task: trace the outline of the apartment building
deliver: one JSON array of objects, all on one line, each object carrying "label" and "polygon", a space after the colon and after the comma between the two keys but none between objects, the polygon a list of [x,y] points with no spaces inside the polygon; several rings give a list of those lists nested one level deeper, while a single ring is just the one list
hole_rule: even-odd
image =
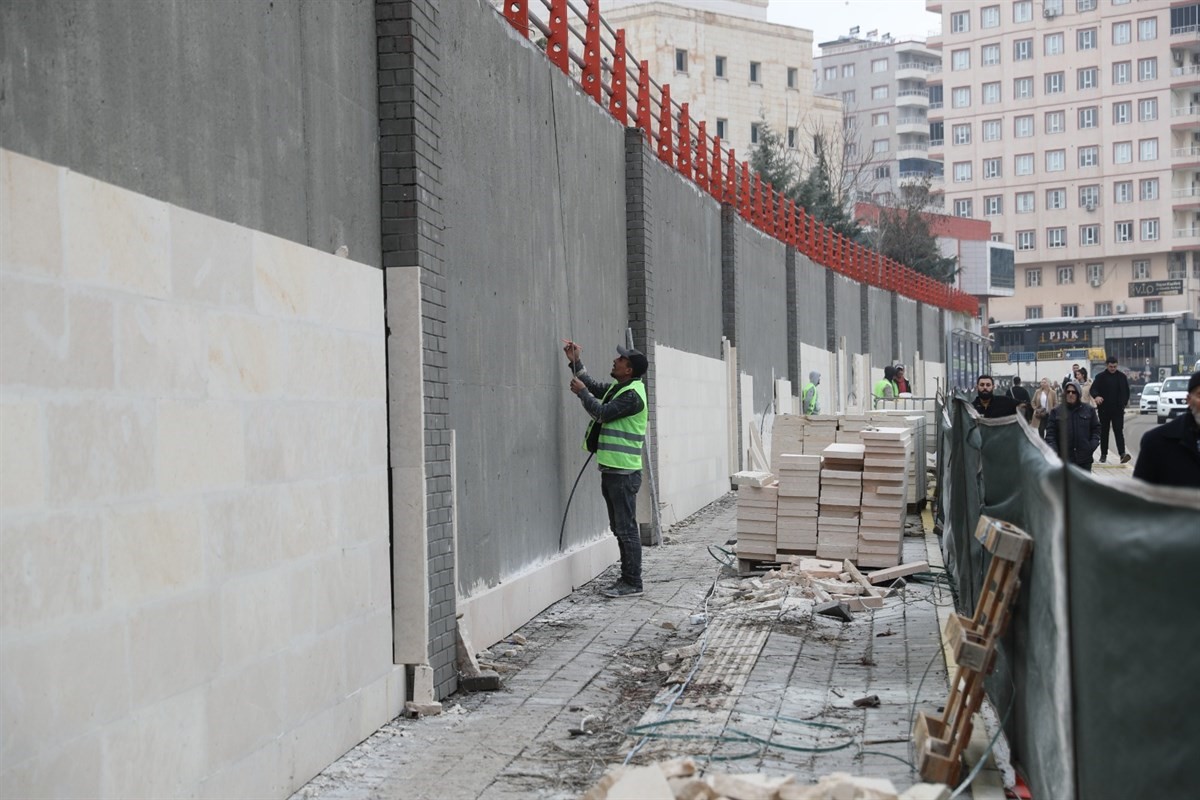
[{"label": "apartment building", "polygon": [[890,35],[871,31],[862,37],[856,27],[846,36],[819,44],[820,54],[814,61],[816,94],[841,99],[844,109],[844,127],[846,144],[851,150],[850,156],[868,164],[861,187],[864,198],[887,203],[904,182],[931,177],[939,189],[942,178],[942,161],[929,158],[929,109],[940,97],[930,97],[928,77],[941,71],[941,52],[927,47],[922,40],[895,41]]},{"label": "apartment building", "polygon": [[944,160],[946,212],[991,221],[993,238],[1014,245],[1016,287],[1011,297],[984,297],[987,318],[996,322],[996,351],[1029,355],[1066,343],[1100,353],[1106,349],[1145,366],[1176,367],[1200,350],[1195,323],[1200,306],[1200,3],[1156,0],[927,0],[927,9],[941,14],[942,33],[928,44],[942,53],[942,72],[929,75],[930,93],[939,89],[945,104],[930,109],[931,157]]},{"label": "apartment building", "polygon": [[603,16],[613,28],[625,28],[627,47],[639,60],[646,60],[656,81],[670,85],[672,100],[688,103],[691,118],[706,120],[709,135],[720,135],[724,146],[735,149],[739,160],[748,160],[751,149],[759,143],[763,122],[767,123],[801,164],[811,155],[813,131],[838,129],[843,121],[841,101],[814,95],[812,77],[812,30],[766,22],[767,0],[716,0],[702,4],[680,0],[613,0],[604,4]]}]

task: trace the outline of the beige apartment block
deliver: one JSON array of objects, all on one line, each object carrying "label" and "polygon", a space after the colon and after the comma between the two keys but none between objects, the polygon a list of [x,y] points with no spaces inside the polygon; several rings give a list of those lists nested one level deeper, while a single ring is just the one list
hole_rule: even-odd
[{"label": "beige apartment block", "polygon": [[725,149],[735,149],[739,161],[748,160],[764,121],[782,137],[785,146],[802,165],[810,158],[814,132],[840,130],[843,114],[840,100],[814,95],[812,75],[812,30],[766,22],[767,0],[724,0],[704,4],[680,0],[614,0],[604,5],[603,15],[612,27],[625,29],[628,50],[640,60],[648,61],[652,77],[660,84],[669,84],[673,102],[687,103],[693,120],[706,120],[708,135],[720,135]]},{"label": "beige apartment block", "polygon": [[897,194],[904,183],[923,180],[928,176],[935,189],[941,189],[943,163],[930,157],[929,112],[931,101],[927,80],[941,71],[941,53],[916,40],[896,41],[888,34],[873,30],[860,37],[857,33],[819,44],[821,55],[815,59],[815,87],[818,94],[841,100],[845,112],[844,127],[847,146],[853,148],[850,157],[866,165],[854,198],[885,203]]},{"label": "beige apartment block", "polygon": [[283,797],[400,711],[406,698],[405,668],[394,664],[386,425],[383,276],[378,269],[195,213],[11,151],[0,150],[0,439],[0,655],[4,676],[0,713],[0,795],[7,797]]},{"label": "beige apartment block", "polygon": [[[942,32],[929,46],[941,51],[943,70],[929,82],[943,103],[929,111],[933,129],[930,155],[944,161],[946,213],[990,221],[994,238],[1015,246],[1016,282],[1014,296],[987,299],[987,316],[999,322],[1059,320],[1064,330],[1090,325],[1092,347],[1109,339],[1161,338],[1156,334],[1121,329],[1140,323],[1155,329],[1163,317],[1185,321],[1200,314],[1200,38],[1196,35],[1200,4],[1148,0],[927,0],[927,9],[941,14]],[[1198,346],[1185,330],[1167,364]]]}]

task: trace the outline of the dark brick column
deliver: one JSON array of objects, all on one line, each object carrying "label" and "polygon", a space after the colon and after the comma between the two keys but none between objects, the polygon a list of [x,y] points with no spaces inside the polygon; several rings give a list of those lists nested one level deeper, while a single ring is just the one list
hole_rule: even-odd
[{"label": "dark brick column", "polygon": [[[736,208],[730,204],[723,204],[721,210],[721,288],[722,334],[732,346],[737,347],[736,284],[736,239],[739,216]],[[736,419],[741,420],[741,411],[740,370],[739,375],[735,376],[734,397]],[[739,424],[737,437],[738,453],[744,453],[746,444],[743,440],[742,425]],[[733,470],[741,470],[740,457],[739,461],[731,466]]]},{"label": "dark brick column", "polygon": [[917,301],[916,306],[916,321],[917,327],[915,349],[920,352],[923,359],[928,360],[925,348],[925,336],[924,332],[925,320],[925,316],[927,312],[926,306],[923,302]]},{"label": "dark brick column", "polygon": [[890,332],[891,330],[891,360],[894,363],[900,360],[900,335],[898,299],[898,295],[894,292],[889,292],[889,297],[891,321]]},{"label": "dark brick column", "polygon": [[799,357],[799,342],[798,323],[796,249],[789,245],[785,250],[785,270],[787,317],[787,366],[789,378],[797,395],[801,395],[804,382],[800,374]]},{"label": "dark brick column", "polygon": [[433,668],[435,693],[442,698],[457,690],[456,649],[456,602],[452,514],[451,436],[448,423],[448,382],[445,331],[447,320],[447,284],[442,252],[441,159],[438,135],[441,95],[437,82],[440,70],[439,0],[376,0],[377,60],[382,223],[382,259],[384,268],[420,268],[424,371],[423,390],[429,593],[429,664]]},{"label": "dark brick column", "polygon": [[870,288],[868,284],[864,283],[860,283],[860,318],[861,352],[867,355],[872,353],[870,335],[872,324],[869,299],[870,297]]},{"label": "dark brick column", "polygon": [[824,268],[825,280],[827,331],[826,349],[836,357],[838,352],[838,339],[836,289],[836,274],[832,269]]}]

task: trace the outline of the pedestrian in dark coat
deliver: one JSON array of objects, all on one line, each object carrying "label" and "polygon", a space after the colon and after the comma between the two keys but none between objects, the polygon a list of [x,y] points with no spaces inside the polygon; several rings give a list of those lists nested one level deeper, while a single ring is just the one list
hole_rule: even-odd
[{"label": "pedestrian in dark coat", "polygon": [[1133,476],[1159,485],[1200,488],[1200,371],[1192,375],[1189,381],[1187,398],[1188,408],[1186,412],[1173,420],[1150,430],[1143,435]]},{"label": "pedestrian in dark coat", "polygon": [[1117,369],[1118,359],[1111,355],[1106,358],[1106,369],[1098,374],[1091,384],[1091,395],[1101,424],[1100,463],[1107,463],[1110,427],[1114,435],[1121,463],[1127,463],[1132,457],[1126,452],[1123,428],[1125,410],[1130,398],[1130,388],[1126,375]]},{"label": "pedestrian in dark coat", "polygon": [[[1094,408],[1081,400],[1082,389],[1077,381],[1069,381],[1064,390],[1064,402],[1051,411],[1047,422],[1045,442],[1056,452],[1061,455],[1060,443],[1065,434],[1066,460],[1087,471],[1091,471],[1094,452],[1100,443],[1100,430],[1099,421]],[[1060,429],[1060,421],[1065,419],[1065,432]]]}]

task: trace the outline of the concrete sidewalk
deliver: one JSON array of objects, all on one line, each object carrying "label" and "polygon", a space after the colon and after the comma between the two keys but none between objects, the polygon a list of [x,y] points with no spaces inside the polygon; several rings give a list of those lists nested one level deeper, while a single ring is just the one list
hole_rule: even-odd
[{"label": "concrete sidewalk", "polygon": [[[950,593],[934,583],[911,583],[881,609],[856,613],[848,624],[810,613],[802,603],[782,613],[779,607],[727,606],[706,613],[706,598],[717,580],[724,588],[738,583],[732,572],[710,555],[709,546],[725,546],[735,536],[735,505],[731,494],[671,530],[663,546],[645,550],[645,594],[635,599],[607,600],[598,591],[616,577],[615,567],[553,606],[483,656],[503,672],[502,691],[447,698],[442,716],[391,722],[296,793],[293,798],[340,800],[355,798],[576,798],[613,765],[689,754],[727,772],[793,773],[804,783],[836,770],[891,779],[899,791],[917,782],[908,743],[913,710],[937,711],[947,697],[947,673],[939,636],[939,606],[948,613]],[[663,683],[665,653],[697,643],[704,647],[683,690]],[[910,517],[904,560],[926,560],[928,547],[917,516]],[[878,695],[879,707],[855,707],[854,699]]]}]

